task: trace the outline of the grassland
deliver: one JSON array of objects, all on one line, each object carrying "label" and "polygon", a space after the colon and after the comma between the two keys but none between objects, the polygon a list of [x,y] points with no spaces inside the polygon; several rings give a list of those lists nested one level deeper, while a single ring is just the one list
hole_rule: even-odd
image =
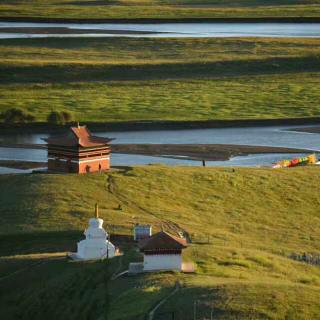
[{"label": "grassland", "polygon": [[84,19],[138,19],[142,18],[146,19],[155,18],[160,19],[203,18],[217,18],[284,17],[319,17],[320,8],[318,0],[296,0],[292,1],[284,0],[280,0],[272,2],[264,0],[184,0],[168,0],[164,1],[156,0],[145,0],[141,1],[131,0],[122,0],[118,1],[114,0],[107,1],[99,0],[40,0],[24,1],[22,0],[16,1],[5,0],[1,2],[0,11],[0,17],[30,17],[53,18]]},{"label": "grassland", "polygon": [[185,120],[262,119],[319,116],[319,58],[320,51],[317,39],[175,39],[118,39],[46,39],[2,40],[0,46],[0,70],[3,75],[0,80],[0,111],[4,111],[14,106],[22,108],[34,114],[38,122],[43,122],[51,111],[67,110],[73,113],[76,120],[94,122],[111,122],[149,120]]},{"label": "grassland", "polygon": [[[101,215],[105,221],[105,225],[120,224],[129,228],[139,218],[139,223],[152,223],[155,233],[163,225],[165,229],[173,233],[183,230],[189,234],[204,235],[210,234],[210,244],[192,243],[184,253],[184,260],[195,262],[198,273],[194,275],[172,273],[144,275],[132,278],[119,278],[101,287],[100,296],[108,296],[108,305],[104,306],[97,301],[98,310],[108,310],[109,319],[131,319],[145,314],[172,289],[176,280],[180,281],[182,288],[160,311],[175,311],[178,318],[191,319],[194,300],[197,305],[197,319],[209,319],[212,308],[215,319],[316,319],[320,309],[320,268],[287,258],[293,252],[300,254],[320,251],[319,235],[320,219],[318,212],[319,201],[317,192],[320,173],[316,167],[295,168],[284,170],[238,168],[232,173],[223,168],[206,168],[150,166],[124,169],[109,174],[71,175],[48,175],[0,176],[2,203],[0,214],[3,227],[1,231],[7,233],[16,232],[16,237],[26,237],[24,247],[9,240],[14,236],[1,236],[2,243],[10,243],[10,252],[18,256],[6,257],[8,250],[4,250],[0,262],[7,265],[15,271],[20,259],[38,259],[36,248],[28,252],[28,240],[30,248],[36,246],[27,231],[50,230],[58,235],[57,226],[72,223],[75,229],[84,228],[93,212],[94,202],[99,201]],[[45,277],[50,271],[54,278],[47,288],[54,288],[54,281],[58,281],[57,270],[61,270],[64,275],[55,291],[41,300],[52,318],[56,315],[54,293],[60,298],[67,293],[64,303],[81,300],[84,307],[86,300],[91,306],[97,295],[93,293],[91,298],[86,298],[91,291],[90,277],[97,274],[108,278],[116,266],[117,259],[108,269],[109,276],[98,270],[106,270],[104,263],[88,264],[79,281],[75,281],[82,269],[77,263],[57,260],[40,267]],[[142,259],[134,250],[126,253],[123,259],[123,269],[132,261]],[[28,313],[40,318],[38,306],[39,300],[28,301]],[[27,294],[24,288],[21,293],[16,315],[24,308]],[[14,303],[17,291],[11,295],[2,291],[2,301]],[[31,280],[36,278],[30,276],[27,285],[36,292],[40,289]],[[9,288],[17,283],[13,280],[5,285]],[[124,211],[114,210],[120,202]],[[68,285],[74,291],[63,290]],[[12,309],[8,309],[6,315],[11,315]],[[68,234],[61,232],[62,237],[66,238]],[[77,307],[75,314],[80,314]],[[80,280],[85,278],[84,284]]]},{"label": "grassland", "polygon": [[33,267],[27,272],[13,276],[2,282],[0,287],[1,305],[1,309],[0,314],[2,318],[13,319],[29,318],[36,319],[52,319],[56,318],[65,319],[85,319],[93,317],[97,319],[104,319],[107,309],[107,289],[108,280],[111,276],[112,268],[108,262],[92,263],[85,263],[69,261],[65,259],[57,259],[60,255],[50,254],[38,254],[32,255],[28,254],[5,258],[0,258],[1,266],[6,266],[6,270],[12,270],[27,263],[32,263],[46,259],[52,259],[52,261],[39,265]]}]

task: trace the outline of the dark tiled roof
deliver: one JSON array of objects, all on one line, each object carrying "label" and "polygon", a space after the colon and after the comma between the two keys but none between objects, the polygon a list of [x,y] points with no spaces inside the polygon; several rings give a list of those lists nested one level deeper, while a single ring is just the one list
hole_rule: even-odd
[{"label": "dark tiled roof", "polygon": [[140,249],[144,250],[151,249],[183,249],[187,247],[188,245],[185,239],[180,238],[172,235],[166,232],[162,231],[152,236],[139,241],[139,245]]},{"label": "dark tiled roof", "polygon": [[50,145],[61,146],[69,146],[73,147],[77,146],[84,147],[88,147],[103,146],[107,144],[114,139],[110,138],[107,138],[92,136],[90,132],[86,126],[81,126],[77,127],[71,127],[67,133],[63,136],[61,136],[50,138],[42,139]]}]

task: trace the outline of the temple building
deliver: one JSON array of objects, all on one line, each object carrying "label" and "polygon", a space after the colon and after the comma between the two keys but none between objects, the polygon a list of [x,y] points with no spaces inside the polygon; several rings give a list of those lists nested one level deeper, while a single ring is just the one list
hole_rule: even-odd
[{"label": "temple building", "polygon": [[103,228],[103,220],[99,218],[98,211],[98,203],[95,206],[95,217],[89,220],[90,227],[84,232],[86,239],[79,242],[78,245],[78,250],[77,254],[73,254],[71,257],[75,259],[98,259],[111,258],[115,256],[116,252],[115,246],[108,240],[108,235]]},{"label": "temple building", "polygon": [[143,271],[162,270],[183,270],[182,255],[182,250],[188,247],[186,239],[177,237],[170,234],[166,232],[162,231],[150,237],[140,240],[139,245],[140,251],[144,253]]},{"label": "temple building", "polygon": [[115,139],[93,136],[86,126],[79,126],[79,123],[77,127],[71,127],[65,135],[56,137],[43,139],[48,145],[48,170],[53,171],[75,173],[85,173],[102,171],[110,169],[110,149],[109,142]]}]

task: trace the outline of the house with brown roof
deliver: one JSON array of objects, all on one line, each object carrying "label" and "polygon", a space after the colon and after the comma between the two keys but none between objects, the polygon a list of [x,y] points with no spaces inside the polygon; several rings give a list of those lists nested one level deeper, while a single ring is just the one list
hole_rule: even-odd
[{"label": "house with brown roof", "polygon": [[162,270],[183,270],[182,255],[182,250],[188,247],[186,239],[177,237],[164,231],[162,231],[150,237],[140,240],[139,245],[140,250],[144,255],[143,267],[143,271]]},{"label": "house with brown roof", "polygon": [[56,137],[43,139],[48,145],[48,170],[53,171],[75,173],[86,173],[107,170],[110,168],[110,148],[108,143],[115,139],[93,136],[86,126],[79,126],[79,123],[77,127],[71,127],[65,135]]}]

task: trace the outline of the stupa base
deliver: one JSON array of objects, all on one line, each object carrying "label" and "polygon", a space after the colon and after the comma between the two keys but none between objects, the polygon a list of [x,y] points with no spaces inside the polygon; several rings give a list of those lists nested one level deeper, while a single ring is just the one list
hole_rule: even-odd
[{"label": "stupa base", "polygon": [[100,260],[107,259],[107,257],[105,256],[101,258],[102,257],[96,258],[84,258],[77,253],[70,253],[69,252],[68,257],[74,260]]}]

